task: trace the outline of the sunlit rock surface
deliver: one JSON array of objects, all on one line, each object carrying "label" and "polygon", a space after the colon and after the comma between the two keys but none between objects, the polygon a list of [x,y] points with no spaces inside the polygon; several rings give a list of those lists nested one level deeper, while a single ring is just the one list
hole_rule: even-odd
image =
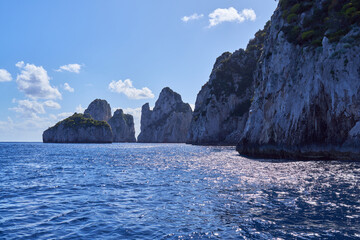
[{"label": "sunlit rock surface", "polygon": [[109,103],[105,100],[100,99],[96,99],[90,103],[88,107],[84,112],[85,114],[89,114],[94,120],[103,121],[108,121],[111,117],[112,113],[111,112],[111,108]]},{"label": "sunlit rock surface", "polygon": [[185,143],[192,116],[192,111],[190,105],[183,102],[179,94],[167,87],[162,90],[153,110],[151,111],[148,103],[142,106],[141,125],[141,132],[138,138],[138,142],[159,143]]},{"label": "sunlit rock surface", "polygon": [[110,118],[108,122],[111,127],[113,135],[113,142],[136,142],[135,134],[134,121],[133,116],[129,114],[125,114],[124,115],[123,110],[119,109],[114,112],[114,116]]},{"label": "sunlit rock surface", "polygon": [[43,136],[43,142],[46,143],[111,143],[113,139],[112,131],[109,124],[104,121],[100,121],[94,120],[87,114],[79,114],[75,113],[75,114],[68,118],[58,123],[54,126],[44,131]]},{"label": "sunlit rock surface", "polygon": [[[338,1],[305,1],[298,4],[302,12],[297,15],[289,15],[293,11],[301,11],[290,5],[282,5],[290,1],[281,1],[271,20],[271,25],[265,42],[263,51],[255,75],[253,99],[245,129],[237,148],[240,154],[256,157],[305,159],[360,159],[360,43],[360,34],[359,21],[351,22],[351,16],[346,15],[348,6],[344,2]],[[349,23],[342,26],[341,21]],[[311,28],[318,29],[317,33]]]}]

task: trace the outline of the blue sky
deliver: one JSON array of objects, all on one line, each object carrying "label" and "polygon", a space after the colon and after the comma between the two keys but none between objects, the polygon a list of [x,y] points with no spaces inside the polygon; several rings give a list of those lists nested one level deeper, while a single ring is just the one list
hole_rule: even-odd
[{"label": "blue sky", "polygon": [[202,85],[206,83],[216,58],[226,51],[232,52],[240,48],[244,48],[257,30],[261,29],[270,18],[278,3],[272,0],[150,0],[51,0],[13,0],[0,2],[0,29],[2,33],[0,40],[0,141],[41,141],[42,132],[58,121],[88,106],[91,101],[97,98],[106,99],[113,109],[120,108],[135,115],[137,135],[139,131],[139,110],[144,103],[148,102],[153,106],[162,88],[167,86],[180,93],[184,101],[193,104]]}]

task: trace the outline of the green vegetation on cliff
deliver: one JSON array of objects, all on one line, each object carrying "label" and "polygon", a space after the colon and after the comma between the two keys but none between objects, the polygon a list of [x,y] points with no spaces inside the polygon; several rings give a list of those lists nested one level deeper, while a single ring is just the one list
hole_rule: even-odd
[{"label": "green vegetation on cliff", "polygon": [[[326,36],[330,42],[337,42],[355,26],[360,26],[360,0],[326,0],[321,3],[316,4],[314,0],[280,0],[279,4],[282,11],[282,16],[287,24],[282,29],[286,36],[288,41],[295,44],[303,46],[321,46],[323,37]],[[304,18],[302,17],[302,13],[306,13]]]},{"label": "green vegetation on cliff", "polygon": [[56,128],[60,126],[61,124],[68,128],[78,128],[97,127],[106,127],[110,128],[110,126],[107,122],[103,121],[98,121],[91,118],[90,115],[86,114],[74,113],[73,115],[57,123],[54,127]]}]

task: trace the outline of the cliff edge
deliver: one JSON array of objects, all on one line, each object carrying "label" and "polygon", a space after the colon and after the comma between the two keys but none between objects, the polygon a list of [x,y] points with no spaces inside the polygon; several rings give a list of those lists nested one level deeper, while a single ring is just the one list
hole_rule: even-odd
[{"label": "cliff edge", "polygon": [[218,57],[215,63],[208,82],[202,88],[198,94],[187,140],[187,143],[193,144],[218,145],[236,145],[247,121],[249,109],[251,104],[254,89],[253,82],[253,77],[257,64],[259,58],[262,52],[264,42],[270,23],[269,21],[264,28],[255,34],[255,38],[251,40],[245,50],[241,49],[232,53],[227,52]]},{"label": "cliff edge", "polygon": [[271,20],[271,25],[264,44],[264,48],[254,75],[254,93],[248,119],[237,149],[240,154],[260,158],[322,159],[360,159],[360,32],[360,1],[331,1],[327,0],[305,1],[281,0]]}]

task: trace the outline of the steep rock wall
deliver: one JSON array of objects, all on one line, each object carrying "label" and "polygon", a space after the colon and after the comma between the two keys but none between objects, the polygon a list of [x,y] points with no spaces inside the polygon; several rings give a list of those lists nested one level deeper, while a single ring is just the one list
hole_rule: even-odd
[{"label": "steep rock wall", "polygon": [[[358,22],[352,22],[352,18],[340,15],[347,12],[346,4],[353,1],[334,2],[317,0],[318,1],[305,1],[291,5],[291,1],[281,1],[271,20],[271,24],[262,55],[255,74],[254,90],[254,98],[249,113],[249,117],[243,134],[237,147],[240,154],[256,157],[277,158],[312,159],[360,159],[360,67],[360,30]],[[331,25],[331,21],[337,20],[338,25]],[[342,24],[346,25],[340,30]],[[349,27],[345,24],[348,20]]]},{"label": "steep rock wall", "polygon": [[129,114],[125,114],[124,115],[123,110],[119,109],[114,112],[114,116],[110,118],[108,122],[111,127],[113,134],[113,142],[136,142],[135,134],[134,121],[133,116]]},{"label": "steep rock wall", "polygon": [[138,137],[138,142],[157,143],[185,143],[192,116],[192,111],[190,105],[183,102],[180,95],[167,87],[162,90],[153,110],[151,111],[148,103],[142,106],[141,125],[141,132]]},{"label": "steep rock wall", "polygon": [[235,145],[238,141],[239,136],[244,128],[246,123],[253,93],[253,76],[257,62],[260,56],[267,30],[271,23],[267,23],[264,30],[257,32],[254,39],[251,40],[245,50],[241,49],[232,53],[227,52],[223,54],[216,60],[208,82],[202,88],[198,94],[191,124],[187,140],[187,143],[194,144],[222,144]]}]

